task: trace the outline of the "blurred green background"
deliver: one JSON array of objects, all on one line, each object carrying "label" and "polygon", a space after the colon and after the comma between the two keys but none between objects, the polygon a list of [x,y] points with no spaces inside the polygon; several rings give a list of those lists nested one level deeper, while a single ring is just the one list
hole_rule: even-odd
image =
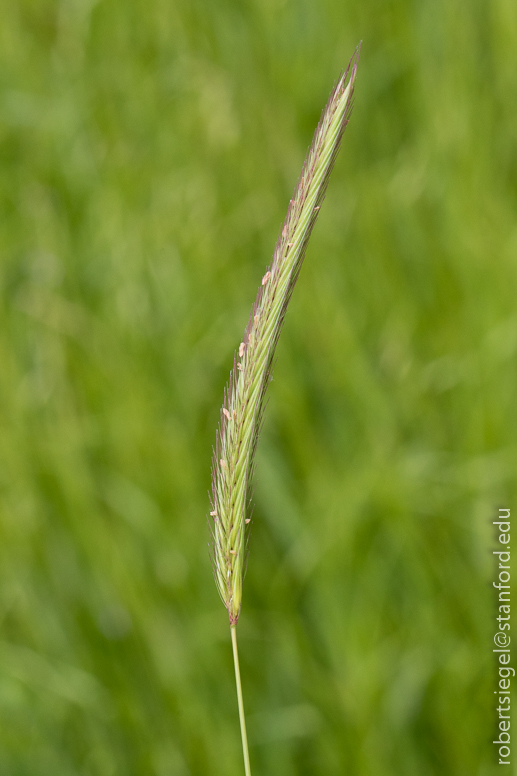
[{"label": "blurred green background", "polygon": [[258,457],[253,534],[238,636],[254,776],[485,775],[496,773],[493,637],[495,611],[492,519],[498,506],[516,508],[517,202],[517,5],[514,0],[420,0],[212,0],[13,0],[2,5],[0,29],[0,236],[2,291],[0,350],[0,773],[11,776],[231,776],[243,773],[228,620],[212,581],[206,524],[211,454],[225,381],[321,110],[337,77],[362,39],[355,107],[282,335]]}]

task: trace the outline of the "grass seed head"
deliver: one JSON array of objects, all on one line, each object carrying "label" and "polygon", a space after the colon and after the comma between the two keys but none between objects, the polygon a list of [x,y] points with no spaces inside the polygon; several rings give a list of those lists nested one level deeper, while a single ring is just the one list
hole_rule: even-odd
[{"label": "grass seed head", "polygon": [[212,465],[212,516],[217,517],[212,526],[212,551],[214,575],[219,594],[228,611],[231,625],[236,623],[240,613],[242,597],[242,582],[245,565],[247,528],[249,524],[250,488],[254,457],[263,413],[265,393],[270,379],[274,354],[288,304],[301,267],[311,232],[319,212],[344,131],[350,116],[359,52],[358,46],[347,69],[334,88],[317,127],[275,248],[272,263],[263,276],[244,336],[238,350],[239,361],[235,361],[225,393],[225,400],[217,435]]}]

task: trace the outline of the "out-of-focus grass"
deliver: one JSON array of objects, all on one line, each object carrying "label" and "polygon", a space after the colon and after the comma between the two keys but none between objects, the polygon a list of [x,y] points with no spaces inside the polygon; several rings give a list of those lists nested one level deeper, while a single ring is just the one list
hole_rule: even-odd
[{"label": "out-of-focus grass", "polygon": [[0,247],[2,255],[0,473],[0,773],[12,776],[191,776],[243,773],[227,617],[211,580],[205,525],[210,455],[225,380],[321,108],[358,40],[363,39],[356,107],[283,332],[258,463],[254,528],[239,637],[254,774],[488,775],[495,760],[491,638],[494,618],[491,520],[498,505],[515,506],[517,316],[515,311],[517,160],[515,147],[517,8],[513,0],[480,3],[338,2],[153,0],[14,0],[3,7],[0,29]]}]

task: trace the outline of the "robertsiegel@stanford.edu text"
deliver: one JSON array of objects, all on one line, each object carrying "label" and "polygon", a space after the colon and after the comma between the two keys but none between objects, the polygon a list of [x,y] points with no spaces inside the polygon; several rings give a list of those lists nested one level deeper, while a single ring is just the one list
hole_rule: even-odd
[{"label": "robertsiegel@stanford.edu text", "polygon": [[493,586],[499,591],[498,602],[497,630],[494,636],[494,642],[496,647],[493,651],[498,656],[498,690],[494,691],[498,698],[498,705],[495,709],[498,713],[498,724],[499,736],[493,743],[498,745],[499,764],[510,765],[511,744],[510,729],[510,693],[511,677],[515,676],[515,669],[508,665],[510,661],[510,519],[510,509],[499,509],[498,520],[493,523],[498,526],[498,542],[506,548],[494,551],[499,560],[498,567],[498,582],[493,581]]}]

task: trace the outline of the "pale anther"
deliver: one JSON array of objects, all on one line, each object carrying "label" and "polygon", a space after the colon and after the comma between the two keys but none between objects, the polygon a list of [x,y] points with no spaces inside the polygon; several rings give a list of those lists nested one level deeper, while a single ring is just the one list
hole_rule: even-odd
[{"label": "pale anther", "polygon": [[269,270],[264,276],[262,279],[262,286],[264,286],[268,281],[271,277],[271,273]]}]

